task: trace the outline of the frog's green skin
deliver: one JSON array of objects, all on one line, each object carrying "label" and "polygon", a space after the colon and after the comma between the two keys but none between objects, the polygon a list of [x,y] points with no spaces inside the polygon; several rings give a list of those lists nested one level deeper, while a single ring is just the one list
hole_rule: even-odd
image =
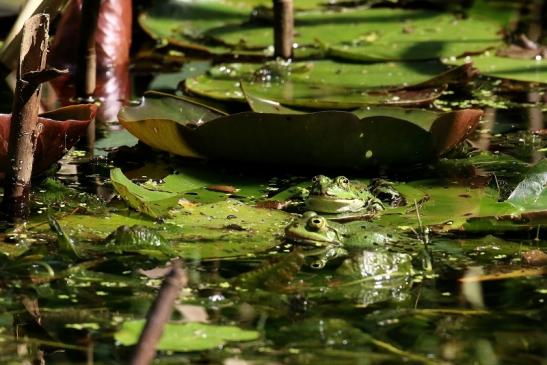
[{"label": "frog's green skin", "polygon": [[385,276],[389,279],[396,277],[405,278],[412,275],[414,271],[412,264],[412,258],[409,254],[403,253],[375,250],[366,250],[345,260],[336,272],[341,275],[359,277],[366,277],[375,276],[380,279]]},{"label": "frog's green skin", "polygon": [[105,252],[122,253],[128,252],[145,254],[153,256],[163,256],[172,257],[176,255],[172,248],[170,243],[161,236],[144,226],[135,225],[130,227],[125,225],[119,227],[106,238],[103,246],[100,250]]},{"label": "frog's green skin", "polygon": [[339,176],[333,179],[323,175],[318,175],[313,178],[311,187],[309,193],[304,202],[307,209],[315,211],[319,213],[328,213],[332,214],[337,213],[376,212],[384,209],[382,202],[373,195],[366,187],[359,188],[352,184],[345,176]]},{"label": "frog's green skin", "polygon": [[169,242],[160,235],[154,232],[147,227],[136,225],[130,227],[125,225],[119,227],[113,232],[101,243],[95,245],[87,252],[83,253],[81,248],[77,246],[69,236],[65,232],[59,224],[53,217],[49,217],[49,223],[52,230],[57,234],[60,253],[61,252],[77,258],[83,258],[93,253],[102,253],[100,254],[113,253],[117,254],[126,253],[137,253],[154,257],[175,257],[176,255]]},{"label": "frog's green skin", "polygon": [[363,248],[394,243],[405,238],[396,234],[382,232],[381,228],[370,223],[356,222],[344,225],[328,220],[324,217],[310,211],[303,214],[302,217],[294,219],[285,229],[285,236],[288,240],[299,243],[319,247],[326,247],[332,245],[344,246],[346,248]]},{"label": "frog's green skin", "polygon": [[285,236],[288,240],[299,243],[321,247],[325,247],[333,244],[338,245],[342,245],[345,240],[345,236],[349,233],[344,225],[330,221],[314,212],[309,211],[303,214],[301,218],[296,218],[285,227]]}]

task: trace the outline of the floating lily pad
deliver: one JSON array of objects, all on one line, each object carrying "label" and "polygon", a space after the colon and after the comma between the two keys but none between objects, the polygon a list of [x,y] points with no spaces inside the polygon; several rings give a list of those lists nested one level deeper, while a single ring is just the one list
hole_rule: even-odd
[{"label": "floating lily pad", "polygon": [[201,168],[186,167],[176,173],[164,177],[162,183],[148,182],[141,185],[137,185],[127,178],[119,168],[111,170],[110,176],[113,186],[124,201],[130,206],[136,210],[151,217],[156,218],[168,215],[169,211],[176,206],[180,199],[200,203],[211,203],[228,199],[231,195],[247,201],[254,201],[264,196],[266,191],[264,181],[248,177],[242,179],[235,177],[227,178],[223,171],[215,172]]},{"label": "floating lily pad", "polygon": [[[255,64],[242,64],[236,63],[219,65],[209,70],[206,74],[186,80],[185,87],[188,92],[213,99],[228,101],[245,101],[244,94],[239,87],[243,87],[248,96],[269,100],[287,106],[321,109],[327,108],[348,109],[369,105],[417,105],[430,103],[441,94],[448,79],[438,79],[447,69],[437,62],[365,64],[346,63],[324,60],[323,61],[297,62],[287,66]],[[424,84],[419,87],[407,87]]]},{"label": "floating lily pad", "polygon": [[544,58],[534,59],[520,59],[496,56],[491,54],[470,57],[463,60],[446,60],[447,63],[456,64],[461,64],[464,62],[472,62],[475,67],[484,75],[498,78],[520,81],[547,84],[547,63]]},{"label": "floating lily pad", "polygon": [[[194,351],[198,351],[217,348],[223,345],[227,342],[242,341],[252,341],[258,339],[260,336],[259,332],[251,330],[246,330],[233,326],[222,326],[199,323],[166,323],[162,336],[157,346],[158,350],[185,352]],[[145,322],[142,320],[125,321],[119,330],[115,333],[114,338],[124,346],[128,346],[136,344],[139,338],[140,333],[144,327]]]},{"label": "floating lily pad", "polygon": [[197,151],[211,159],[231,160],[248,162],[365,169],[373,166],[386,165],[401,165],[425,162],[448,150],[464,138],[477,124],[482,112],[474,110],[465,110],[438,116],[428,130],[410,121],[381,115],[360,119],[352,113],[328,111],[302,115],[272,114],[246,112],[218,118],[186,132],[186,138]]},{"label": "floating lily pad", "polygon": [[[135,214],[130,215],[112,214],[102,216],[84,215],[71,215],[58,218],[59,224],[63,227],[67,234],[77,242],[83,242],[85,248],[93,251],[96,244],[103,245],[103,240],[112,232],[122,225],[132,226],[137,225],[147,227],[157,231],[163,237],[171,242],[174,253],[183,257],[198,257],[204,259],[224,257],[237,257],[265,251],[279,245],[284,229],[293,216],[283,211],[256,208],[232,199],[227,199],[216,203],[191,206],[171,212],[170,217],[164,220],[162,225],[146,217]],[[49,229],[41,222],[37,222],[33,228],[43,231]]]},{"label": "floating lily pad", "polygon": [[[119,115],[132,115],[132,122],[122,119],[122,124],[131,126],[130,131],[146,143],[154,147],[188,157],[205,156],[210,159],[218,159],[265,163],[333,167],[344,167],[361,169],[381,165],[402,165],[430,161],[463,140],[476,126],[483,112],[472,109],[436,115],[427,114],[427,118],[420,117],[407,120],[396,117],[380,115],[370,116],[360,119],[351,112],[330,111],[307,114],[287,115],[246,112],[212,119],[215,115],[210,113],[198,123],[185,119],[192,108],[204,108],[182,100],[170,99],[171,109],[186,108],[186,114],[178,115],[158,108],[151,111],[142,107],[126,107]],[[163,125],[173,130],[170,140],[163,139],[158,132]],[[143,109],[144,123],[137,118]],[[175,116],[183,119],[168,120]],[[385,137],[390,136],[387,144]]]},{"label": "floating lily pad", "polygon": [[174,193],[159,191],[153,191],[132,183],[131,180],[127,179],[120,169],[119,168],[111,170],[110,177],[112,184],[118,193],[130,206],[138,211],[155,218],[163,216],[172,208],[176,206],[179,198],[178,194]]},{"label": "floating lily pad", "polygon": [[[419,228],[420,222],[425,226],[431,226],[438,230],[459,230],[471,218],[494,212],[504,214],[516,210],[509,203],[498,203],[498,194],[496,190],[488,188],[472,188],[462,183],[446,181],[425,180],[412,182],[405,184],[414,189],[413,196],[407,198],[409,206],[392,209],[388,213],[379,217],[378,223],[384,225],[394,225],[404,228]],[[413,203],[415,199],[419,211],[417,212]],[[416,194],[416,191],[421,191],[421,194]]]},{"label": "floating lily pad", "polygon": [[198,124],[222,116],[222,112],[214,110],[175,96],[167,96],[165,97],[152,97],[144,98],[139,106],[125,107],[120,110],[118,117],[121,124],[131,133],[145,143],[153,147],[179,155],[191,157],[200,157],[198,153],[189,148],[180,132],[178,125],[185,125],[189,123]]},{"label": "floating lily pad", "polygon": [[394,60],[418,60],[448,57],[456,57],[469,53],[480,53],[487,49],[501,46],[500,25],[496,22],[476,18],[458,19],[450,15],[427,12],[395,12],[384,14],[378,12],[389,19],[385,22],[376,24],[376,28],[368,28],[371,26],[358,23],[357,28],[363,28],[364,31],[350,39],[340,40],[336,42],[323,41],[330,55],[355,60],[367,61]]},{"label": "floating lily pad", "polygon": [[[308,11],[295,13],[295,50],[297,57],[301,48],[315,47],[319,51],[326,51],[338,57],[363,60],[417,60],[456,56],[471,52],[480,52],[501,44],[500,27],[498,22],[480,18],[457,19],[453,16],[427,11],[374,8],[350,8],[336,11]],[[191,2],[179,2],[172,1],[159,3],[139,19],[142,27],[155,37],[168,39],[171,43],[214,53],[226,53],[229,48],[243,54],[271,54],[273,43],[271,14],[251,17],[251,11],[256,2],[243,6],[239,3],[229,3],[225,1]],[[305,5],[296,2],[296,8]]]}]

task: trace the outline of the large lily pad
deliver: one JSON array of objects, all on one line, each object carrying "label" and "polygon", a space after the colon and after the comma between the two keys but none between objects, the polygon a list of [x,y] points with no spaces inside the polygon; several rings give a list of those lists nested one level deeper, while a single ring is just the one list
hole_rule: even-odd
[{"label": "large lily pad", "polygon": [[[172,243],[173,252],[182,257],[208,259],[224,257],[234,257],[245,256],[268,250],[280,244],[280,239],[286,226],[291,218],[290,214],[282,211],[257,208],[232,199],[227,199],[216,203],[190,206],[172,212],[162,225],[144,216],[136,214],[111,214],[102,216],[86,215],[71,215],[59,218],[58,222],[65,230],[67,234],[83,244],[92,251],[96,245],[104,245],[103,240],[113,231],[123,225],[131,226],[136,225],[145,226],[155,230]],[[47,230],[47,226],[40,221],[31,227],[40,231]]]},{"label": "large lily pad", "polygon": [[[466,137],[476,126],[483,112],[471,109],[442,114],[418,113],[411,119],[378,114],[361,118],[351,112],[329,111],[307,114],[287,115],[246,112],[211,119],[216,114],[210,113],[203,117],[203,107],[190,104],[183,100],[169,99],[170,109],[149,109],[145,107],[127,107],[120,113],[122,124],[143,141],[151,146],[189,157],[204,156],[210,159],[219,159],[249,162],[312,166],[362,168],[381,165],[399,165],[426,162],[447,151]],[[201,123],[186,119],[194,106],[200,113]],[[164,138],[159,133],[161,126],[172,131],[170,139]],[[173,113],[181,107],[186,108],[185,114]],[[161,103],[161,101],[144,102],[146,104]],[[142,111],[144,122],[139,120]],[[129,122],[128,114],[133,119]]]},{"label": "large lily pad", "polygon": [[212,120],[195,129],[186,131],[187,139],[195,149],[207,158],[250,162],[363,169],[381,165],[404,165],[430,161],[462,140],[477,124],[482,112],[474,110],[464,110],[457,112],[441,115],[426,129],[407,120],[381,115],[359,119],[355,114],[344,112],[328,111],[309,114],[287,115],[245,112]]},{"label": "large lily pad", "polygon": [[[217,348],[223,345],[227,342],[240,341],[250,341],[258,339],[260,335],[259,332],[251,330],[245,330],[232,326],[223,326],[198,323],[167,323],[165,327],[161,338],[157,346],[158,350],[185,352],[192,351],[199,351]],[[123,345],[128,346],[136,344],[138,340],[145,323],[143,320],[125,321],[122,326],[114,336],[117,341]]]},{"label": "large lily pad", "polygon": [[[461,75],[461,72],[450,72],[447,77],[438,78],[448,70],[437,62],[364,64],[347,63],[324,60],[320,61],[298,62],[286,65],[276,63],[266,64],[246,64],[236,63],[219,65],[209,70],[206,74],[187,79],[185,83],[186,90],[194,94],[223,101],[245,101],[244,94],[240,88],[244,88],[245,94],[279,103],[288,106],[322,109],[326,108],[349,109],[369,105],[417,105],[430,103],[440,95],[445,85],[451,81],[450,76]],[[458,77],[458,82],[468,78]]]},{"label": "large lily pad", "polygon": [[[339,11],[316,11],[296,12],[295,17],[295,26],[298,31],[295,36],[296,52],[297,57],[301,47],[314,47],[341,57],[364,60],[405,60],[428,59],[456,56],[471,52],[478,52],[500,45],[499,24],[494,21],[474,18],[458,19],[452,16],[428,11],[416,11],[376,8],[356,8]],[[273,38],[271,23],[271,15],[265,15],[262,20],[257,16],[252,22],[250,7],[241,7],[221,1],[205,2],[172,2],[159,3],[146,15],[141,18],[141,25],[150,33],[158,37],[165,37],[175,44],[209,50],[199,44],[208,43],[216,46],[221,45],[221,49],[213,48],[213,52],[225,51],[228,47],[239,51],[271,53]],[[318,34],[322,36],[318,42]]]},{"label": "large lily pad", "polygon": [[[97,111],[97,106],[90,104],[85,104],[61,108],[50,112],[41,114],[38,120],[37,128],[38,136],[34,156],[33,173],[38,173],[44,171],[53,163],[60,159],[77,141],[86,131],[89,124],[94,117]],[[0,117],[0,174],[4,173],[8,167],[8,162],[7,158],[11,115],[2,114]]]},{"label": "large lily pad", "polygon": [[212,203],[228,199],[234,194],[241,200],[254,201],[265,196],[266,186],[264,180],[258,180],[251,177],[242,178],[236,177],[228,177],[221,171],[216,172],[197,167],[186,167],[173,174],[165,176],[160,183],[150,181],[138,186],[127,178],[119,168],[111,170],[110,175],[112,184],[120,196],[129,206],[142,213],[154,218],[166,216],[172,208],[176,207],[179,200],[197,203]]}]

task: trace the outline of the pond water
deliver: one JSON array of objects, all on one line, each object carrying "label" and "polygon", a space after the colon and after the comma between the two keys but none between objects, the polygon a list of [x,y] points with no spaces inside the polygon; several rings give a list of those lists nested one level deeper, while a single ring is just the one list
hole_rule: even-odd
[{"label": "pond water", "polygon": [[[547,115],[545,86],[516,83],[501,86],[499,80],[480,77],[466,89],[444,94],[433,105],[438,110],[473,106],[485,110],[485,116],[467,142],[437,161],[418,165],[365,171],[227,163],[199,162],[152,150],[115,124],[99,128],[93,159],[80,150],[65,156],[60,169],[34,181],[32,216],[26,224],[2,227],[0,249],[0,364],[116,364],[129,362],[143,320],[157,294],[170,259],[181,256],[188,280],[176,303],[167,335],[154,364],[219,363],[229,365],[252,364],[414,364],[547,365],[547,289],[545,253],[547,249],[545,181],[539,193],[526,188],[522,200],[511,199],[520,182],[547,175]],[[346,174],[355,184],[369,184],[372,178],[385,177],[406,199],[401,207],[389,207],[374,217],[344,223],[353,236],[385,231],[395,244],[347,247],[347,254],[332,258],[320,269],[312,267],[325,250],[292,242],[285,237],[285,226],[304,211],[294,192],[310,186],[313,176],[321,174],[333,177]],[[133,74],[135,99],[150,87],[175,92],[181,73],[189,78],[188,68],[178,73]],[[121,225],[146,227],[145,245],[113,247],[111,232]],[[141,189],[167,194],[144,196],[139,213],[134,207]],[[64,232],[53,232],[46,217],[54,217]],[[210,65],[201,63],[196,73],[204,73]],[[244,107],[237,101],[228,107],[238,110]],[[164,215],[166,200],[174,210]],[[170,249],[157,250],[164,240]],[[393,263],[393,257],[401,257],[402,263]]]}]

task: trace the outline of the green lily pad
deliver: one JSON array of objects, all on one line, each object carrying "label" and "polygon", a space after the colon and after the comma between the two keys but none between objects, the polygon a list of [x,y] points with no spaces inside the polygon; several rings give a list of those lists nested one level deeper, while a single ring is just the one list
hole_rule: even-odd
[{"label": "green lily pad", "polygon": [[434,85],[404,89],[399,87],[421,84],[426,84],[447,70],[444,66],[437,62],[365,64],[354,64],[323,60],[324,61],[297,62],[277,69],[277,65],[247,64],[234,63],[220,65],[212,68],[206,74],[187,79],[185,83],[186,90],[193,94],[224,101],[246,101],[241,86],[246,94],[255,98],[266,99],[286,106],[322,109],[326,108],[349,109],[369,105],[416,105],[427,104],[438,98],[443,90],[444,79]]},{"label": "green lily pad", "polygon": [[132,183],[123,173],[119,168],[111,170],[110,177],[112,184],[118,193],[130,206],[138,211],[155,218],[167,214],[168,210],[176,206],[179,199],[178,195],[174,193],[159,191],[153,191]]},{"label": "green lily pad", "polygon": [[264,197],[266,193],[266,184],[263,179],[259,180],[251,177],[242,178],[236,177],[227,177],[223,171],[212,171],[208,169],[196,167],[187,167],[180,169],[177,173],[165,176],[160,183],[150,181],[139,185],[134,183],[124,175],[122,171],[118,168],[111,170],[110,176],[112,184],[122,199],[132,208],[151,217],[156,218],[168,215],[170,210],[175,207],[180,199],[198,203],[211,203],[221,201],[233,196],[245,201],[252,202]]},{"label": "green lily pad", "polygon": [[518,59],[498,56],[489,53],[479,56],[473,56],[458,60],[446,60],[447,63],[454,64],[461,64],[465,62],[472,62],[475,67],[484,75],[503,79],[507,79],[519,81],[547,84],[547,63],[544,58],[534,59]]},{"label": "green lily pad", "polygon": [[[449,113],[433,115],[429,113],[412,113],[413,118],[408,120],[390,116],[376,115],[360,119],[353,112],[329,111],[307,114],[287,115],[246,112],[211,119],[215,114],[211,113],[196,123],[189,120],[167,120],[178,115],[155,108],[155,116],[144,107],[144,122],[138,119],[143,106],[124,108],[120,114],[122,125],[131,126],[130,131],[146,143],[154,147],[188,157],[205,156],[210,159],[221,159],[248,162],[331,167],[344,167],[359,169],[382,165],[400,165],[426,162],[449,150],[467,136],[477,124],[482,112],[470,109]],[[170,99],[171,108],[179,107],[188,109],[204,107],[191,104],[183,100]],[[164,139],[158,131],[167,124],[174,133],[169,139]],[[123,119],[130,114],[133,120]],[[389,136],[389,143],[385,142],[385,136]],[[196,114],[189,110],[185,113]]]},{"label": "green lily pad", "polygon": [[[501,45],[500,22],[473,16],[465,19],[458,19],[453,16],[429,11],[376,8],[349,8],[336,11],[322,10],[295,12],[295,51],[297,58],[302,49],[316,48],[317,52],[325,51],[338,57],[362,60],[418,60],[457,56],[472,52],[479,52]],[[224,54],[231,50],[243,55],[272,55],[273,37],[270,13],[251,16],[253,7],[264,3],[255,1],[249,2],[217,0],[215,1],[159,2],[140,18],[140,25],[154,37],[166,39],[173,44],[216,54]],[[317,3],[312,1],[305,4],[297,2],[295,8],[313,8]]]},{"label": "green lily pad", "polygon": [[[188,257],[198,256],[203,258],[244,256],[250,254],[267,250],[279,244],[284,229],[292,217],[289,213],[277,210],[271,210],[253,207],[235,200],[230,199],[212,204],[206,204],[175,213],[172,217],[164,221],[183,233],[175,240],[180,243],[174,249],[183,256]],[[164,237],[170,237],[166,233]]]},{"label": "green lily pad", "polygon": [[[265,251],[279,245],[285,227],[291,219],[291,214],[282,211],[257,208],[232,199],[228,199],[215,203],[191,206],[171,212],[170,217],[165,219],[163,225],[143,216],[135,215],[111,214],[102,216],[86,215],[70,215],[58,218],[59,223],[69,235],[77,242],[83,242],[85,249],[93,250],[96,245],[104,245],[104,239],[113,231],[123,225],[132,226],[137,225],[142,226],[155,230],[172,244],[173,253],[182,257],[207,259],[225,257],[234,257],[245,256]],[[36,222],[31,226],[38,231],[49,231],[47,226],[40,222]]]},{"label": "green lily pad", "polygon": [[[238,327],[232,326],[223,326],[198,323],[167,323],[164,328],[163,334],[157,346],[158,350],[183,352],[207,350],[217,348],[228,342],[236,342],[257,340],[260,336],[259,332],[251,330],[244,330]],[[114,338],[121,344],[125,346],[130,346],[137,343],[140,333],[144,327],[145,320],[133,320],[124,322],[119,330],[115,333]]]},{"label": "green lily pad", "polygon": [[338,57],[354,60],[369,61],[392,60],[419,60],[461,56],[467,53],[478,53],[501,45],[500,25],[496,22],[478,18],[457,19],[450,15],[427,12],[416,12],[394,11],[390,13],[383,9],[378,9],[378,14],[372,12],[369,16],[385,16],[388,20],[375,24],[375,28],[359,23],[355,26],[363,31],[351,38],[334,42],[320,38],[329,54]]},{"label": "green lily pad", "polygon": [[[449,181],[425,180],[423,181],[415,181],[405,184],[410,191],[412,195],[406,196],[409,206],[392,209],[379,217],[378,223],[384,225],[394,225],[404,229],[411,227],[415,229],[419,228],[420,222],[425,226],[430,226],[440,231],[449,230],[458,230],[472,217],[476,217],[493,212],[503,214],[516,210],[509,203],[498,203],[498,195],[496,190],[489,188],[472,188],[464,184]],[[413,203],[415,199],[419,211],[417,212]]]},{"label": "green lily pad", "polygon": [[[194,129],[186,131],[186,140],[190,141],[192,148],[211,159],[232,160],[249,162],[363,169],[381,165],[403,165],[429,161],[449,149],[464,138],[473,129],[482,113],[473,109],[439,115],[427,130],[411,121],[380,115],[359,119],[354,113],[331,111],[294,115],[245,112],[215,119]],[[389,135],[389,143],[384,139]]]}]

